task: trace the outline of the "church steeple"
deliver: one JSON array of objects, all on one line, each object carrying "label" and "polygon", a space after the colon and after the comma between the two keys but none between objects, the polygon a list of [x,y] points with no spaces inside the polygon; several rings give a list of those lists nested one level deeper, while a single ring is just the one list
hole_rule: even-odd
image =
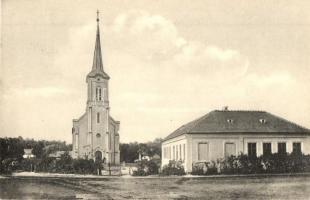
[{"label": "church steeple", "polygon": [[97,20],[96,18],[97,23],[97,27],[96,40],[94,53],[93,64],[92,70],[98,70],[103,71],[102,55],[101,52],[100,38],[99,23],[99,11],[97,11]]},{"label": "church steeple", "polygon": [[97,75],[101,76],[104,78],[109,79],[109,76],[105,73],[103,69],[103,65],[101,49],[100,39],[99,22],[99,12],[97,9],[97,19],[96,17],[97,25],[96,40],[95,45],[93,61],[93,64],[91,72],[86,76],[89,77],[94,77]]}]

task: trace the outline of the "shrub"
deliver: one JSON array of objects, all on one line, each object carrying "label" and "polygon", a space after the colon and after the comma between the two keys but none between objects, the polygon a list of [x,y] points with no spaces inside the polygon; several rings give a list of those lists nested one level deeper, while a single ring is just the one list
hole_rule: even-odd
[{"label": "shrub", "polygon": [[54,159],[53,158],[45,157],[41,158],[43,159],[37,159],[37,158],[32,160],[31,163],[33,163],[35,171],[38,172],[56,172],[56,168],[55,170],[56,163]]},{"label": "shrub", "polygon": [[217,174],[218,172],[217,167],[217,163],[214,161],[210,161],[212,162],[198,162],[193,164],[192,169],[192,175],[210,175]]},{"label": "shrub", "polygon": [[77,160],[73,160],[73,167],[74,173],[81,174],[96,174],[96,168],[94,160],[90,159],[91,160],[85,159],[75,159]]},{"label": "shrub", "polygon": [[181,162],[175,161],[170,160],[168,164],[164,166],[163,167],[162,171],[162,175],[185,175],[185,171],[183,166]]},{"label": "shrub", "polygon": [[262,158],[262,162],[264,166],[264,171],[267,173],[288,173],[305,172],[309,172],[310,170],[310,155],[303,155],[299,153],[293,153],[288,155],[286,154],[274,154],[267,156],[263,156]]},{"label": "shrub", "polygon": [[70,153],[66,152],[62,155],[61,156],[59,160],[56,160],[56,163],[55,168],[56,172],[63,173],[72,173],[74,172],[73,167],[73,160],[69,154]]},{"label": "shrub", "polygon": [[12,172],[12,162],[15,160],[11,158],[7,158],[3,160],[2,161],[0,164],[0,174],[11,174]]},{"label": "shrub", "polygon": [[136,176],[147,176],[147,174],[145,170],[141,168],[136,169],[138,170],[133,171],[133,174],[131,175]]},{"label": "shrub", "polygon": [[133,176],[144,176],[158,174],[159,167],[157,163],[152,160],[149,161],[145,160],[141,160],[143,161],[139,161],[137,166],[137,170],[133,172]]}]

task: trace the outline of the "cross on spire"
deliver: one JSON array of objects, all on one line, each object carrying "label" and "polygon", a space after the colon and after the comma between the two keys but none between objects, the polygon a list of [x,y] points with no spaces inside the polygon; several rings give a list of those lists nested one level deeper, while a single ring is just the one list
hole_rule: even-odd
[{"label": "cross on spire", "polygon": [[97,19],[96,20],[98,24],[99,22],[99,10],[97,10]]}]

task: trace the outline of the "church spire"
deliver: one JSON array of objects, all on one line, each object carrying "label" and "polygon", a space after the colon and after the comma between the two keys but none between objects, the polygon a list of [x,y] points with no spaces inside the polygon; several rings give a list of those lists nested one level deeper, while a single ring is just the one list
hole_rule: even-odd
[{"label": "church spire", "polygon": [[97,9],[97,20],[96,18],[97,24],[97,30],[96,37],[95,48],[94,52],[93,65],[92,70],[96,70],[96,71],[98,70],[103,71],[102,55],[101,52],[100,38],[99,23],[99,12]]},{"label": "church spire", "polygon": [[102,55],[101,48],[100,39],[99,22],[99,10],[97,10],[97,19],[96,17],[97,25],[96,40],[95,45],[93,61],[93,64],[91,72],[88,74],[88,78],[90,76],[92,77],[98,75],[100,75],[104,77],[105,78],[109,78],[109,76],[104,72],[103,67]]}]

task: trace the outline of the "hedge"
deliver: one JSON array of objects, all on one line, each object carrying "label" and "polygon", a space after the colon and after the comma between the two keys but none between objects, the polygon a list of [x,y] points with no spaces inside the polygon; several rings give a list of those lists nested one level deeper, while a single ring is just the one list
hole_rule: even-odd
[{"label": "hedge", "polygon": [[185,171],[183,166],[182,163],[183,162],[175,161],[170,160],[168,164],[163,166],[161,174],[164,175],[185,175]]},{"label": "hedge", "polygon": [[203,162],[193,164],[192,173],[194,175],[200,175],[223,174],[249,174],[272,173],[293,173],[310,172],[310,155],[305,155],[296,153],[288,154],[280,154],[276,153],[271,155],[256,157],[251,157],[243,154],[236,156],[231,156],[225,159],[220,159],[216,161],[201,163]]}]

